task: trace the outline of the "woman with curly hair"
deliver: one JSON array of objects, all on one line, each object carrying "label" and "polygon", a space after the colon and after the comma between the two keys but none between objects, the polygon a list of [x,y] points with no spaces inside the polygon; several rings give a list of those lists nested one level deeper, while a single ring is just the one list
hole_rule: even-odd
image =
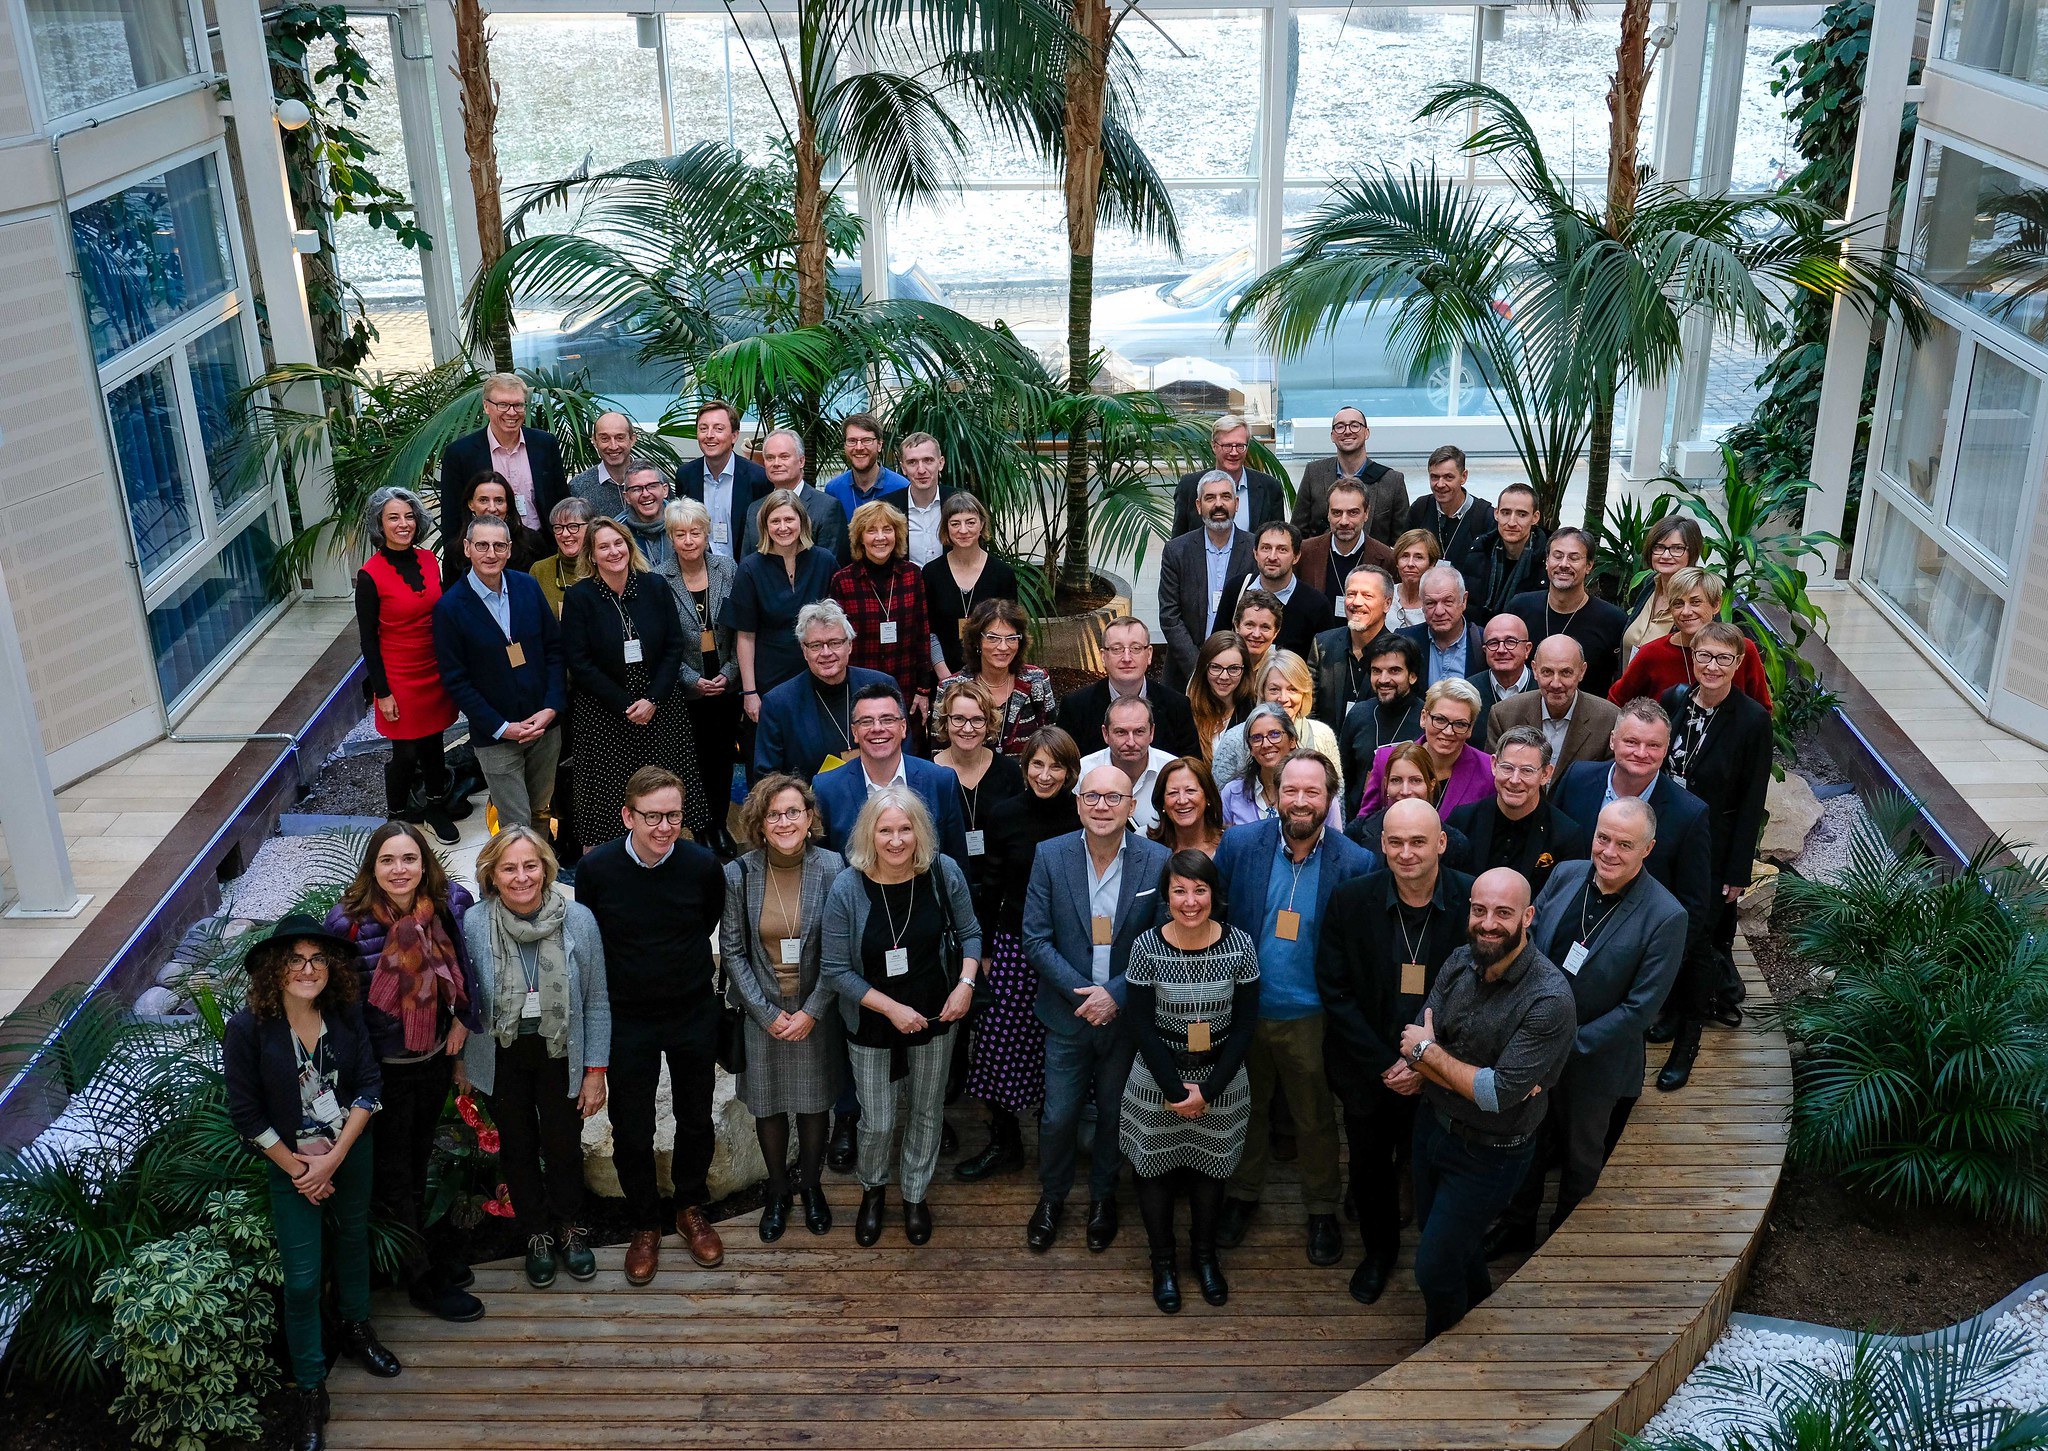
[{"label": "woman with curly hair", "polygon": [[[971,678],[983,686],[996,708],[999,724],[988,735],[989,744],[1003,755],[1018,760],[1033,733],[1051,723],[1055,703],[1050,676],[1043,668],[1026,663],[1029,646],[1028,617],[1014,600],[991,597],[974,606],[965,623],[962,672],[939,683],[941,692],[956,679]],[[945,744],[943,728],[933,730],[934,745]]]}]

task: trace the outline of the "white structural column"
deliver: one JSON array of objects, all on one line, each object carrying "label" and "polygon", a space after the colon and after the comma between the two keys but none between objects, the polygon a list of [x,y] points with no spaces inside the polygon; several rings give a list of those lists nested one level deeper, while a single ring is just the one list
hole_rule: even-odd
[{"label": "white structural column", "polygon": [[1287,138],[1286,108],[1289,62],[1289,11],[1285,4],[1274,3],[1264,10],[1263,39],[1264,103],[1259,110],[1261,121],[1257,141],[1256,229],[1254,243],[1256,268],[1261,274],[1283,261],[1284,235],[1285,162]]},{"label": "white structural column", "polygon": [[[279,143],[260,0],[218,0],[217,15],[240,154],[252,253],[266,307],[266,318],[277,363],[313,364],[316,356],[302,268],[293,238],[298,226],[291,201],[283,150]],[[307,521],[326,517],[332,510],[332,466],[324,449],[296,479],[301,513]],[[349,593],[351,572],[325,550],[312,561],[313,592],[320,597],[344,597]],[[317,414],[325,407],[318,387],[302,385],[287,391],[283,401],[301,411]]]},{"label": "white structural column", "polygon": [[4,832],[18,899],[5,913],[10,917],[71,917],[85,907],[88,897],[77,893],[22,650],[4,576],[0,573],[0,748],[8,764],[0,773],[0,830]]},{"label": "white structural column", "polygon": [[455,20],[452,0],[424,0],[432,57],[434,92],[439,111],[441,135],[452,216],[456,266],[454,272],[459,300],[466,298],[476,275],[481,249],[474,190],[469,169],[462,116]]},{"label": "white structural column", "polygon": [[[1917,0],[1875,0],[1862,106],[1845,220],[1860,230],[1852,246],[1873,252],[1881,247],[1894,179],[1917,16]],[[1806,499],[1804,529],[1839,533],[1844,521],[1872,323],[1861,310],[1838,300],[1832,315],[1809,478],[1818,486]],[[1806,563],[1807,574],[1816,581],[1832,581],[1839,552],[1831,546]]]},{"label": "white structural column", "polygon": [[394,89],[397,97],[416,222],[432,237],[432,247],[419,257],[433,359],[438,365],[461,355],[457,285],[459,254],[444,198],[443,157],[435,144],[437,92],[433,45],[424,5],[411,5],[392,15]]}]

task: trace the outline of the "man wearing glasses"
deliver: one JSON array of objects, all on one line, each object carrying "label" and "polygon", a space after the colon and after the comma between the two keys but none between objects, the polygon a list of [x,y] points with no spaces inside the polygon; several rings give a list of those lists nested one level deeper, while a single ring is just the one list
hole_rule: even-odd
[{"label": "man wearing glasses", "polygon": [[623,496],[626,506],[617,518],[632,534],[651,572],[671,577],[680,568],[666,528],[665,511],[670,495],[670,485],[660,469],[649,463],[629,464]]},{"label": "man wearing glasses", "polygon": [[1474,734],[1477,740],[1486,740],[1490,712],[1497,703],[1533,689],[1536,683],[1529,666],[1532,645],[1526,623],[1514,614],[1500,614],[1487,621],[1482,632],[1481,643],[1485,667],[1466,676],[1481,697],[1481,712]]},{"label": "man wearing glasses", "polygon": [[1220,470],[1233,485],[1235,525],[1253,534],[1264,524],[1281,520],[1285,512],[1284,492],[1278,478],[1248,466],[1250,426],[1242,416],[1225,413],[1212,423],[1211,442],[1213,469],[1196,469],[1182,476],[1176,485],[1173,535],[1183,535],[1197,526],[1197,493],[1208,473]]},{"label": "man wearing glasses", "polygon": [[444,522],[461,518],[464,492],[475,476],[494,469],[511,482],[514,508],[524,526],[537,531],[546,528],[554,505],[569,494],[559,441],[548,431],[524,427],[530,391],[525,381],[514,373],[496,373],[485,379],[481,394],[486,427],[453,440],[442,452],[439,517]]},{"label": "man wearing glasses", "polygon": [[703,1211],[710,1198],[706,1180],[716,1143],[712,1112],[719,1016],[710,943],[722,917],[726,886],[723,866],[707,848],[681,838],[685,800],[682,780],[661,766],[646,766],[629,778],[620,814],[627,833],[587,852],[579,867],[575,896],[595,917],[602,939],[608,988],[614,1014],[609,1083],[615,1162],[633,1231],[624,1263],[628,1282],[643,1286],[656,1275],[664,1226],[657,1195],[654,1141],[658,1084],[664,1058],[670,1073],[675,1139],[671,1172],[675,1191],[674,1226],[697,1265],[708,1268],[722,1263],[722,1242]]},{"label": "man wearing glasses", "polygon": [[951,769],[904,754],[908,717],[903,697],[894,682],[885,678],[853,690],[849,720],[858,756],[816,778],[813,784],[824,819],[827,846],[843,853],[848,835],[869,795],[887,785],[905,785],[923,800],[938,831],[940,849],[966,873],[970,864],[957,777]]},{"label": "man wearing glasses", "polygon": [[1474,877],[1499,866],[1513,868],[1528,881],[1533,892],[1540,893],[1559,861],[1585,859],[1591,846],[1588,831],[1549,802],[1544,792],[1552,777],[1551,750],[1540,729],[1521,725],[1503,735],[1493,750],[1493,798],[1458,806],[1449,816],[1447,825],[1463,835],[1465,847],[1449,864]]},{"label": "man wearing glasses", "polygon": [[443,684],[469,722],[471,740],[502,826],[534,826],[546,833],[561,742],[560,720],[566,709],[564,662],[558,624],[539,584],[528,575],[508,569],[512,539],[507,521],[485,515],[469,520],[463,547],[471,566],[465,587],[449,587],[433,608],[433,626],[437,660]]},{"label": "man wearing glasses", "polygon": [[1132,697],[1150,700],[1157,730],[1157,745],[1170,756],[1200,755],[1191,709],[1184,695],[1169,691],[1150,693],[1148,676],[1154,651],[1148,625],[1127,614],[1112,620],[1103,630],[1102,653],[1108,678],[1062,697],[1054,722],[1068,732],[1086,756],[1107,741],[1105,733],[1107,712],[1114,701]]},{"label": "man wearing glasses", "polygon": [[1128,831],[1135,796],[1131,780],[1112,764],[1084,767],[1077,788],[1082,829],[1040,844],[1032,862],[1022,922],[1024,953],[1039,978],[1035,1013],[1046,1029],[1044,1106],[1040,1135],[1041,1197],[1026,1226],[1026,1245],[1037,1254],[1050,1249],[1058,1237],[1065,1200],[1075,1181],[1080,1120],[1092,1084],[1097,1114],[1089,1177],[1090,1207],[1085,1233],[1091,1251],[1107,1250],[1119,1229],[1116,1195],[1123,1162],[1118,1140],[1120,1109],[1137,1044],[1120,1017],[1126,997],[1125,975],[1132,943],[1163,918],[1159,881],[1170,854],[1167,848]]},{"label": "man wearing glasses", "polygon": [[798,613],[794,631],[803,653],[806,672],[773,688],[763,697],[756,734],[753,767],[755,780],[774,772],[786,772],[807,780],[835,769],[858,754],[852,721],[855,694],[868,686],[891,683],[888,674],[851,666],[853,627],[839,603],[824,599],[804,606]]},{"label": "man wearing glasses", "polygon": [[1365,415],[1357,407],[1345,406],[1336,412],[1329,427],[1336,454],[1310,462],[1303,471],[1291,519],[1306,537],[1337,530],[1337,521],[1329,515],[1332,493],[1338,483],[1352,480],[1364,494],[1368,535],[1389,548],[1403,527],[1410,503],[1404,474],[1367,456],[1370,428]]}]

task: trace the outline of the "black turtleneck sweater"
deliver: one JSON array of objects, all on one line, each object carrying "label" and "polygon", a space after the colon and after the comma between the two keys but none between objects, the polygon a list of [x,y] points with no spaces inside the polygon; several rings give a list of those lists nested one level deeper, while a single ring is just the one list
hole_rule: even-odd
[{"label": "black turtleneck sweater", "polygon": [[1000,893],[994,912],[997,929],[1012,934],[1021,933],[1025,897],[1037,848],[1042,842],[1081,830],[1076,800],[1071,791],[1063,788],[1050,798],[1040,798],[1027,787],[1024,793],[992,806],[987,818],[989,852],[993,860],[992,888]]},{"label": "black turtleneck sweater", "polygon": [[[381,605],[377,587],[366,569],[359,569],[355,580],[354,599],[367,678],[373,696],[381,698],[391,693],[381,653]],[[410,548],[401,551],[380,547],[378,551],[397,573],[401,580],[417,592],[424,594],[426,587],[419,551]]]}]

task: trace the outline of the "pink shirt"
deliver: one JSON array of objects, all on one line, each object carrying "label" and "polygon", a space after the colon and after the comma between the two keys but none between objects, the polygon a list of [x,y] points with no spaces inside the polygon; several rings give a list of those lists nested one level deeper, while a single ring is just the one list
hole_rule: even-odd
[{"label": "pink shirt", "polygon": [[542,525],[534,501],[534,488],[529,458],[522,431],[514,445],[508,448],[500,442],[495,433],[487,430],[492,467],[510,482],[516,508],[521,520],[527,527],[537,529]]}]

